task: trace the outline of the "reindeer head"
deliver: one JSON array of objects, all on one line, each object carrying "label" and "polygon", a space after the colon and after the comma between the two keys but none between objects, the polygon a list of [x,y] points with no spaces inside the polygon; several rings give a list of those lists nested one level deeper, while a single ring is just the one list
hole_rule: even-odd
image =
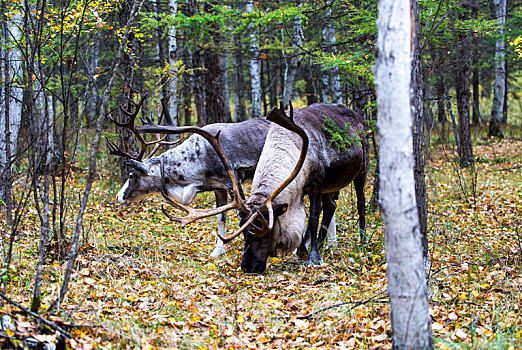
[{"label": "reindeer head", "polygon": [[[133,155],[121,149],[114,143],[107,139],[107,144],[110,154],[128,158],[123,163],[132,169],[128,179],[118,193],[116,197],[118,201],[123,204],[127,204],[138,201],[151,194],[161,192],[161,187],[156,185],[160,177],[159,166],[159,160],[156,158],[151,158],[159,149],[161,145],[175,145],[183,141],[183,139],[173,142],[168,142],[163,138],[159,137],[155,140],[148,143],[135,125],[135,119],[139,112],[147,96],[146,92],[142,97],[138,104],[131,100],[126,107],[120,104],[120,117],[127,118],[127,122],[119,122],[110,115],[109,117],[116,126],[130,130],[135,136],[137,140],[141,145],[140,151],[137,155]],[[168,100],[162,98],[163,112],[158,121],[159,122],[165,113],[168,113],[168,108],[165,108]],[[151,145],[155,145],[153,149],[146,158],[145,156],[146,148]]]},{"label": "reindeer head", "polygon": [[[268,256],[275,255],[278,249],[287,250],[296,242],[289,243],[287,237],[281,233],[287,230],[289,225],[304,226],[304,209],[300,206],[291,205],[302,200],[300,194],[294,193],[293,199],[286,201],[289,196],[277,197],[297,176],[304,162],[308,146],[308,137],[305,131],[293,122],[293,110],[290,104],[290,117],[286,116],[283,108],[275,108],[268,114],[267,119],[281,126],[298,134],[303,140],[299,158],[293,170],[287,178],[270,194],[254,193],[246,203],[244,209],[240,212],[241,228],[231,236],[220,238],[226,243],[243,232],[245,240],[242,262],[243,271],[249,273],[264,273]],[[295,217],[296,221],[292,223],[293,219],[289,220],[280,220],[290,210],[292,215],[296,214],[301,220]]]}]

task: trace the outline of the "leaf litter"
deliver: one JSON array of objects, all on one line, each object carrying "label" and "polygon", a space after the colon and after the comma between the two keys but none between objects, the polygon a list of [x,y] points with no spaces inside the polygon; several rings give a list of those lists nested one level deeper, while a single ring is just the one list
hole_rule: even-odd
[{"label": "leaf litter", "polygon": [[[216,226],[215,219],[207,218],[183,228],[165,218],[161,212],[161,198],[152,198],[130,207],[120,208],[113,200],[117,187],[100,181],[93,190],[90,209],[84,218],[89,231],[82,243],[73,279],[58,315],[46,315],[45,311],[57,295],[67,261],[48,261],[44,268],[42,315],[71,332],[74,337],[66,343],[73,349],[164,349],[168,348],[201,349],[225,348],[230,349],[388,349],[392,347],[388,305],[386,297],[386,270],[382,227],[378,213],[367,213],[368,230],[371,240],[363,246],[359,243],[353,188],[349,187],[342,192],[338,204],[337,220],[339,237],[336,243],[323,251],[324,265],[310,269],[290,255],[271,258],[265,275],[245,275],[240,270],[242,238],[231,243],[224,255],[214,260],[208,257],[214,246]],[[521,142],[509,140],[483,142],[474,148],[477,159],[475,173],[447,167],[448,158],[454,159],[454,154],[442,151],[434,153],[427,169],[430,254],[432,260],[431,275],[431,305],[432,327],[437,349],[486,348],[490,344],[504,344],[506,349],[522,347],[521,289],[522,207]],[[6,294],[23,305],[29,305],[35,268],[38,225],[35,220],[23,227],[16,243],[13,268],[17,273],[7,284]],[[56,342],[57,334],[38,325],[34,319],[6,303],[0,313],[13,317],[15,329],[1,330],[0,348],[6,347],[13,338],[33,337],[39,342]],[[211,195],[199,195],[194,204],[201,207],[213,205]],[[82,182],[74,178],[69,181],[69,189],[77,190]],[[237,227],[237,218],[229,217],[228,232]],[[371,193],[371,186],[367,186],[367,199]],[[74,218],[68,216],[72,228]]]}]

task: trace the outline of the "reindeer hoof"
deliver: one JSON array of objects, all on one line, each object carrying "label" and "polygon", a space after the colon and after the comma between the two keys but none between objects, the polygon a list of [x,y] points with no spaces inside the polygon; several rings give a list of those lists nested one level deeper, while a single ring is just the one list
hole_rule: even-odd
[{"label": "reindeer hoof", "polygon": [[315,267],[320,266],[323,262],[323,261],[320,255],[316,252],[312,252],[310,255],[309,260],[307,264],[308,267]]},{"label": "reindeer hoof", "polygon": [[211,254],[210,255],[211,258],[216,258],[218,257],[226,252],[226,248],[224,247],[215,247],[215,248]]}]

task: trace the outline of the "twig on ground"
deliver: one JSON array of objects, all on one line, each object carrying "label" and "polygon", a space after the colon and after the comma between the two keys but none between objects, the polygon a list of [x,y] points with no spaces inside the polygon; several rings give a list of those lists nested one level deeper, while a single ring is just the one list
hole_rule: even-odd
[{"label": "twig on ground", "polygon": [[474,231],[471,231],[473,235],[476,239],[477,241],[492,258],[498,262],[506,273],[507,274],[510,276],[512,275],[500,258],[498,256],[494,255],[488,247],[484,245],[477,235],[476,235]]},{"label": "twig on ground", "polygon": [[14,301],[8,297],[2,292],[0,290],[0,297],[1,297],[8,302],[13,305],[20,309],[22,311],[32,316],[51,328],[57,331],[66,339],[70,339],[72,338],[71,334],[59,326],[52,322],[44,318],[38,314],[33,312]]},{"label": "twig on ground", "polygon": [[474,263],[463,261],[465,262],[453,263],[441,267],[431,273],[430,272],[429,278],[431,278],[435,275],[439,273],[441,271],[448,268],[459,266],[465,264],[479,266],[484,266],[489,264],[479,263]]},{"label": "twig on ground", "polygon": [[516,165],[518,166],[514,166],[506,168],[495,169],[493,170],[500,171],[507,171],[515,169],[522,168],[522,165]]},{"label": "twig on ground", "polygon": [[[371,302],[378,302],[376,303],[389,302],[386,300],[374,300],[378,297],[386,293],[386,291],[382,291],[368,299],[361,301],[347,301],[335,304],[318,310],[312,312],[306,315],[296,316],[296,319],[308,319],[317,314],[328,310],[334,308],[346,305],[353,304],[353,306],[348,310],[351,310],[359,306],[367,304]],[[278,318],[289,319],[295,316],[283,316]]]}]

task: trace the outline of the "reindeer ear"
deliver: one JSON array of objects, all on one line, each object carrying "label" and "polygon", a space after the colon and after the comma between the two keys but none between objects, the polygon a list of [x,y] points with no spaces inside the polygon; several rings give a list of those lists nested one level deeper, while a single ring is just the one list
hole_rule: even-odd
[{"label": "reindeer ear", "polygon": [[283,215],[287,211],[288,207],[288,204],[286,203],[282,204],[280,204],[273,207],[274,215],[276,217]]},{"label": "reindeer ear", "polygon": [[150,166],[142,162],[131,159],[129,160],[125,160],[124,163],[125,165],[129,166],[138,172],[143,175],[148,175],[150,170]]}]

